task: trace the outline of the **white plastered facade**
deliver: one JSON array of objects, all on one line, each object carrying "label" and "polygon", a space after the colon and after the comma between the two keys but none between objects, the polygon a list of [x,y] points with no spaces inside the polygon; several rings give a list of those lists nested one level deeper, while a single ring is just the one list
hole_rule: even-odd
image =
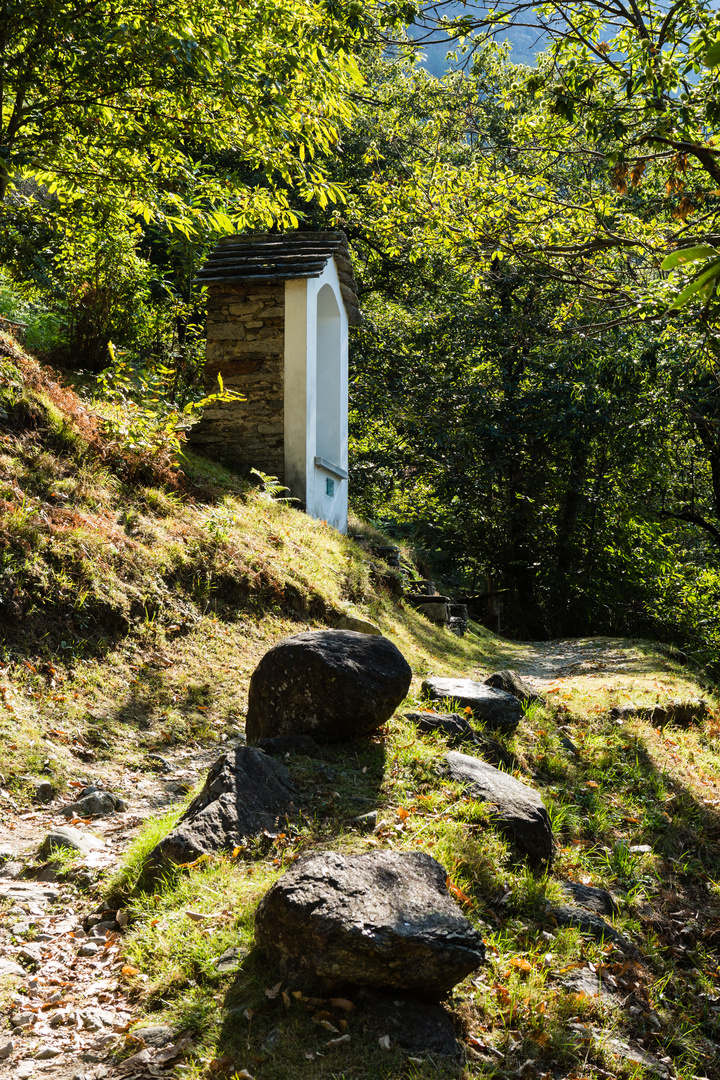
[{"label": "white plastered facade", "polygon": [[285,482],[290,492],[313,518],[326,521],[344,534],[347,530],[348,500],[348,323],[335,262],[331,259],[319,277],[287,280],[285,286],[284,394],[284,434]]}]

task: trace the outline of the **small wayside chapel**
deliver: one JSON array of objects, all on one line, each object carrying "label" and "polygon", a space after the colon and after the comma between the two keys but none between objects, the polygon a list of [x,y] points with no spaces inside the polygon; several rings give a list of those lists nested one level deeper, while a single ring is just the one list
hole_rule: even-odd
[{"label": "small wayside chapel", "polygon": [[254,468],[278,478],[310,516],[326,521],[342,532],[347,530],[348,484],[348,325],[360,323],[356,286],[345,235],[340,232],[297,232],[286,234],[255,234],[224,237],[209,256],[196,281],[208,285],[206,389],[212,393],[219,373],[226,388],[245,395],[245,401],[215,403],[206,409],[202,420],[191,432],[191,443],[209,454],[232,461],[242,472]]}]

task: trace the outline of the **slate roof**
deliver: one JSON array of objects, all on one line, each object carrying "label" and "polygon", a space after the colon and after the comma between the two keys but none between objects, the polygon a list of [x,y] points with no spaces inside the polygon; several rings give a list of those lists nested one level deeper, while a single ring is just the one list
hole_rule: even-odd
[{"label": "slate roof", "polygon": [[320,276],[330,259],[334,259],[349,322],[356,325],[361,321],[356,285],[346,237],[343,232],[296,232],[282,234],[255,233],[223,237],[209,255],[205,264],[198,273],[196,281],[202,284],[233,283],[242,281],[268,283],[284,280]]}]

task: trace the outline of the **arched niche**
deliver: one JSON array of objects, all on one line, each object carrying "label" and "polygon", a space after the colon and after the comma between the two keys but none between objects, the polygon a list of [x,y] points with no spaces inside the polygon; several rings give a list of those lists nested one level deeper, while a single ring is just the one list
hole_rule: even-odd
[{"label": "arched niche", "polygon": [[337,464],[341,461],[342,445],[342,425],[341,420],[343,412],[341,397],[342,382],[341,317],[335,293],[331,285],[325,283],[319,291],[317,297],[316,376],[316,454],[330,463]]}]

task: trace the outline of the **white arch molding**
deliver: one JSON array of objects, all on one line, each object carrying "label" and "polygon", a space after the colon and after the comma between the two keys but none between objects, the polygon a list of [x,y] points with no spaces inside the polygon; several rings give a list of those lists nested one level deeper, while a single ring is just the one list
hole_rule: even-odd
[{"label": "white arch molding", "polygon": [[335,264],[331,260],[320,277],[286,282],[285,365],[285,444],[286,482],[310,516],[326,521],[342,532],[347,531],[348,481],[348,434],[347,430],[348,394],[348,333],[347,318]]}]

